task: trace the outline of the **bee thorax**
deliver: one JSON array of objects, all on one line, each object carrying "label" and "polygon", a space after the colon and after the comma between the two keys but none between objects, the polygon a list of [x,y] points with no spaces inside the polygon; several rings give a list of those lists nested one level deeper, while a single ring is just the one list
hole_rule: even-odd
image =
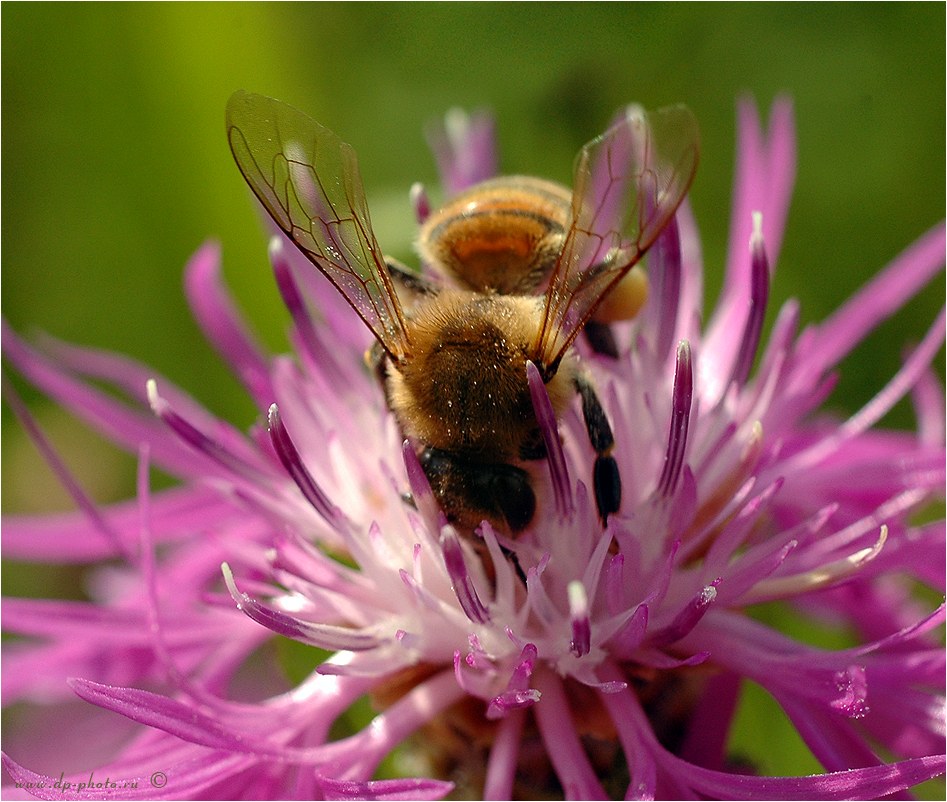
[{"label": "bee thorax", "polygon": [[410,324],[413,347],[411,358],[388,373],[388,389],[392,407],[405,433],[435,448],[490,462],[517,461],[535,438],[537,425],[528,387],[526,365],[537,325],[538,307],[536,298],[444,291],[434,301],[415,308]]}]

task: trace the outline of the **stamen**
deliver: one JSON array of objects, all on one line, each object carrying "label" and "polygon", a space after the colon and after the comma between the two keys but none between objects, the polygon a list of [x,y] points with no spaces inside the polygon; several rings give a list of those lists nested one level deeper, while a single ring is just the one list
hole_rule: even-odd
[{"label": "stamen", "polygon": [[486,718],[493,720],[506,716],[510,711],[530,706],[540,699],[540,695],[538,691],[529,687],[529,683],[537,657],[537,647],[531,643],[527,643],[522,650],[519,661],[513,671],[506,690],[491,700],[486,712]]},{"label": "stamen", "polygon": [[570,643],[570,650],[577,657],[581,657],[590,652],[591,633],[587,595],[585,587],[581,581],[571,581],[567,587],[572,633],[572,639]]},{"label": "stamen", "polygon": [[769,292],[769,265],[764,245],[762,230],[762,213],[752,212],[753,230],[750,240],[751,263],[750,280],[750,296],[749,309],[739,353],[734,365],[731,381],[743,386],[748,378],[759,345]]},{"label": "stamen", "polygon": [[433,532],[439,531],[447,522],[446,518],[439,506],[434,495],[427,477],[413,446],[407,438],[402,445],[402,454],[411,491],[411,498],[416,508]]},{"label": "stamen", "polygon": [[717,596],[716,586],[721,581],[717,579],[702,589],[696,596],[692,598],[669,626],[655,632],[649,639],[649,646],[662,647],[674,643],[682,638],[692,630],[704,615]]},{"label": "stamen", "polygon": [[464,658],[464,662],[472,668],[481,671],[488,671],[492,669],[494,665],[492,657],[486,651],[475,633],[468,633],[468,642],[470,650]]},{"label": "stamen", "polygon": [[277,405],[275,403],[270,406],[268,413],[268,431],[273,445],[282,464],[306,499],[325,521],[338,531],[343,530],[343,516],[340,510],[332,503],[305,466],[281,419]]},{"label": "stamen", "polygon": [[884,546],[888,536],[888,527],[882,524],[877,540],[873,545],[858,550],[846,557],[819,566],[808,571],[789,576],[777,577],[758,582],[744,598],[745,603],[751,604],[768,600],[795,596],[833,586],[853,575],[878,556]]},{"label": "stamen", "polygon": [[514,552],[504,552],[496,534],[489,522],[485,521],[481,525],[479,532],[486,546],[496,574],[494,581],[494,603],[500,608],[514,605],[517,591],[519,587],[518,574],[523,574],[517,558]]},{"label": "stamen", "polygon": [[490,621],[490,614],[479,598],[470,573],[467,568],[462,549],[456,533],[452,526],[448,525],[441,530],[441,545],[448,574],[450,578],[452,587],[463,611],[471,621],[481,624]]},{"label": "stamen", "polygon": [[444,605],[444,602],[438,598],[435,598],[425,587],[425,586],[409,574],[404,568],[398,570],[399,577],[404,585],[411,593],[417,604],[422,605],[427,609],[433,611],[440,611]]},{"label": "stamen", "polygon": [[290,264],[284,253],[285,244],[282,238],[274,236],[269,241],[269,256],[280,295],[292,318],[302,344],[311,357],[321,366],[335,367],[319,340],[310,315],[291,270]]},{"label": "stamen", "polygon": [[642,603],[635,608],[633,614],[624,621],[608,642],[609,652],[612,656],[627,658],[634,654],[644,640],[647,630],[650,612],[647,604]]},{"label": "stamen", "polygon": [[625,589],[623,575],[625,556],[620,552],[611,557],[606,568],[605,579],[605,591],[606,609],[609,615],[614,615],[624,609],[624,593]]},{"label": "stamen", "polygon": [[547,452],[547,457],[557,514],[564,518],[570,517],[574,511],[573,499],[570,490],[571,485],[553,408],[538,367],[531,361],[527,361],[527,377],[533,406]]},{"label": "stamen", "polygon": [[658,492],[665,497],[670,497],[676,489],[684,462],[684,456],[686,447],[693,388],[693,375],[690,346],[688,340],[682,340],[678,346],[674,381],[672,393],[672,410],[668,444],[662,473],[658,483]]},{"label": "stamen", "polygon": [[541,694],[536,689],[527,689],[522,691],[516,690],[507,691],[493,699],[488,707],[485,715],[487,719],[494,720],[502,718],[511,711],[528,707],[539,701]]},{"label": "stamen", "polygon": [[471,663],[468,655],[468,660],[462,661],[460,649],[455,649],[453,655],[453,665],[455,678],[459,687],[463,688],[466,693],[471,693],[472,687],[467,681],[463,668],[463,661],[470,665]]},{"label": "stamen", "polygon": [[313,623],[302,619],[260,602],[237,588],[230,566],[226,562],[221,564],[221,570],[227,587],[238,608],[254,621],[278,634],[328,650],[366,651],[375,648],[380,642],[378,637],[365,630],[358,630],[347,627]]},{"label": "stamen", "polygon": [[270,478],[225,447],[221,442],[210,437],[173,410],[167,400],[159,395],[155,380],[149,378],[146,387],[149,404],[153,412],[183,440],[195,449],[230,471],[255,483],[269,480]]}]

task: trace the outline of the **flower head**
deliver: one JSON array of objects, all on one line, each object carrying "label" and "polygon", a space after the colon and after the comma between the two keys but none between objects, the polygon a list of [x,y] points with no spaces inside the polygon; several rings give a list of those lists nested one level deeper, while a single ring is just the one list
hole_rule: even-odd
[{"label": "flower head", "polygon": [[[92,749],[87,764],[122,787],[91,789],[82,773],[60,777],[75,798],[440,798],[452,790],[489,799],[556,794],[568,798],[864,798],[896,793],[944,771],[944,653],[936,637],[944,609],[922,610],[910,591],[915,582],[943,590],[944,529],[914,515],[944,488],[943,399],[928,368],[945,335],[942,314],[888,384],[860,412],[841,422],[820,414],[840,359],[877,323],[920,289],[944,264],[944,227],[932,229],[825,322],[799,332],[799,307],[786,303],[764,341],[763,321],[788,207],[795,162],[791,106],[779,100],[765,135],[749,102],[742,103],[731,247],[722,297],[704,326],[699,240],[685,202],[649,252],[650,297],[635,321],[614,325],[616,356],[601,356],[581,340],[577,346],[610,421],[622,487],[621,507],[603,526],[594,497],[595,460],[578,401],[556,418],[538,368],[530,366],[529,389],[548,455],[536,477],[537,515],[516,539],[484,522],[475,536],[446,522],[413,445],[405,442],[377,380],[362,359],[372,337],[343,300],[288,241],[274,237],[269,257],[292,322],[292,356],[269,356],[246,328],[219,281],[219,249],[205,245],[187,266],[187,291],[197,318],[259,406],[260,422],[246,435],[214,417],[174,384],[121,357],[48,341],[41,352],[5,330],[4,353],[22,375],[140,457],[138,498],[113,508],[97,509],[63,467],[11,390],[6,394],[79,503],[77,515],[5,520],[6,555],[24,559],[88,563],[102,562],[91,601],[4,599],[6,630],[33,638],[6,647],[3,683],[6,701],[79,698],[138,724],[131,739],[113,749]],[[728,760],[727,739],[743,679],[759,684],[776,700],[827,773],[803,778],[756,776]],[[492,174],[495,160],[489,120],[455,115],[431,137],[445,185],[452,194]],[[833,620],[857,633],[857,646],[833,650],[811,646],[750,615],[755,606],[772,600]],[[5,765],[15,783],[42,798],[62,798],[54,757],[25,754],[9,743]],[[303,643],[314,670],[291,688],[259,663],[260,650],[281,638]],[[874,429],[888,408],[911,392],[920,422],[917,434]],[[155,493],[148,486],[152,465],[180,477],[180,487]],[[380,765],[395,751],[411,779],[377,779]],[[367,697],[375,712],[360,722],[347,712]],[[423,188],[411,190],[419,220],[430,212]],[[12,760],[43,763],[46,777]]]}]

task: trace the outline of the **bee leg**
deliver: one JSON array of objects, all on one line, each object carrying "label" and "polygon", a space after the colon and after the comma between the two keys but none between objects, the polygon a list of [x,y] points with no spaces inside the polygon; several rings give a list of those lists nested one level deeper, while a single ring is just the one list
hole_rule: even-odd
[{"label": "bee leg", "polygon": [[375,374],[377,379],[384,388],[386,384],[386,375],[387,371],[386,354],[380,343],[376,339],[364,355],[364,361],[369,370]]},{"label": "bee leg", "polygon": [[617,359],[619,356],[618,346],[613,332],[611,328],[608,324],[590,320],[585,324],[583,331],[585,338],[595,353]]},{"label": "bee leg", "polygon": [[524,587],[527,585],[527,577],[520,563],[516,553],[505,547],[501,546],[502,553],[507,560],[513,567],[517,575]]},{"label": "bee leg", "polygon": [[579,374],[575,381],[577,390],[581,396],[583,415],[590,442],[597,455],[595,460],[593,472],[593,484],[597,508],[604,523],[608,517],[619,509],[621,501],[621,479],[617,463],[611,453],[615,443],[613,434],[605,412],[597,395],[587,376]]},{"label": "bee leg", "polygon": [[399,299],[409,307],[421,296],[437,295],[439,287],[425,276],[414,271],[399,261],[391,257],[386,256],[384,261],[395,286]]}]

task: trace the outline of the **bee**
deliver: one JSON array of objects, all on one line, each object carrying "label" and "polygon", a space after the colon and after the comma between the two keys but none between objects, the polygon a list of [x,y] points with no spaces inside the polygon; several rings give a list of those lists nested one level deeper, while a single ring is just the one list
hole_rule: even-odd
[{"label": "bee", "polygon": [[529,465],[548,456],[529,390],[528,363],[536,366],[557,417],[579,393],[590,441],[596,453],[592,486],[603,522],[620,508],[621,480],[612,451],[615,443],[606,415],[571,345],[629,273],[639,277],[618,291],[640,304],[642,274],[634,269],[683,201],[696,169],[699,139],[693,115],[681,105],[650,114],[630,113],[578,152],[572,191],[550,181],[526,177],[491,179],[459,194],[423,222],[417,248],[436,278],[418,274],[383,256],[374,233],[354,150],[328,129],[281,101],[239,90],[227,105],[227,137],[239,170],[274,222],[341,294],[372,333],[388,404],[405,437],[415,444],[419,460],[446,518],[470,533],[484,520],[514,536],[533,520],[537,502]]}]

